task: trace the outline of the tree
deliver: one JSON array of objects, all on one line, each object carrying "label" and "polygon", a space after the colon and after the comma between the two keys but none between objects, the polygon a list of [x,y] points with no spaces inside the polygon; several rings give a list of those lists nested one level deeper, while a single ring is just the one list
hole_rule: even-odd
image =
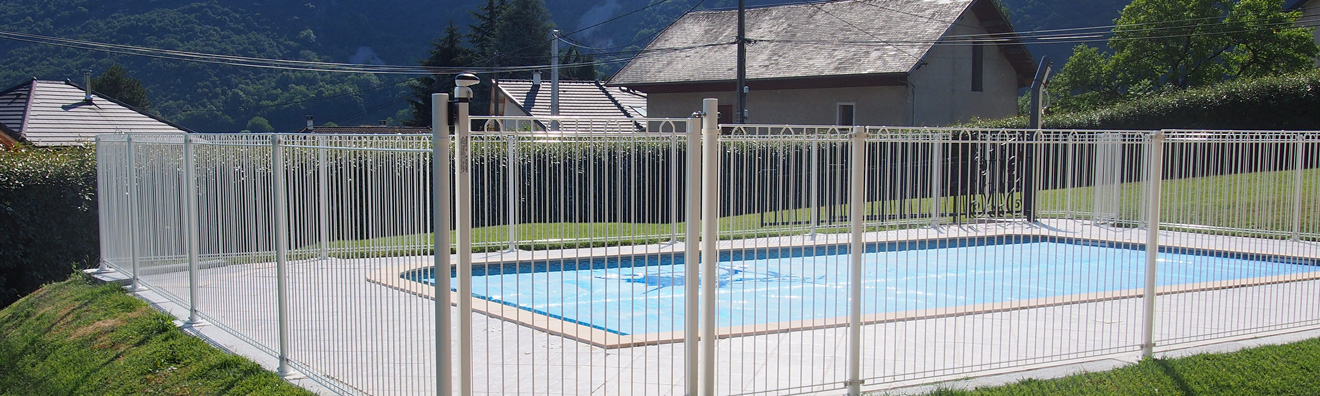
[{"label": "tree", "polygon": [[564,65],[560,70],[560,76],[562,79],[577,80],[595,80],[598,78],[594,64],[594,57],[589,54],[583,54],[578,51],[576,47],[569,47],[561,57],[561,64]]},{"label": "tree", "polygon": [[[418,78],[411,85],[412,94],[408,101],[412,116],[404,123],[413,126],[428,126],[431,122],[431,94],[450,92],[454,86],[450,75],[444,74],[434,74]],[[451,21],[445,32],[445,36],[433,42],[428,58],[422,61],[422,66],[439,67],[460,67],[470,63],[474,54],[472,49],[465,47],[462,42],[462,35],[457,27]]]},{"label": "tree", "polygon": [[1055,110],[1084,110],[1116,101],[1129,96],[1208,85],[1239,77],[1253,77],[1297,72],[1310,67],[1311,61],[1320,51],[1310,36],[1314,28],[1293,26],[1300,13],[1284,12],[1282,0],[1135,0],[1121,12],[1108,44],[1115,52],[1110,57],[1089,46],[1078,46],[1067,64],[1052,84],[1051,92],[1060,97]]},{"label": "tree", "polygon": [[[500,18],[496,31],[495,40],[496,55],[501,66],[515,66],[544,65],[549,63],[551,43],[550,34],[554,26],[543,0],[513,0],[505,9]],[[530,78],[531,71],[510,73],[519,78]]]},{"label": "tree", "polygon": [[1050,80],[1049,87],[1051,94],[1060,99],[1050,105],[1054,112],[1065,112],[1092,109],[1117,100],[1121,95],[1118,83],[1118,75],[1113,67],[1114,65],[1109,56],[1103,53],[1097,48],[1086,45],[1078,45],[1062,70]]},{"label": "tree", "polygon": [[265,133],[274,131],[273,127],[266,118],[259,116],[255,116],[248,121],[245,129],[250,132],[259,133]]},{"label": "tree", "polygon": [[497,32],[503,14],[508,7],[505,0],[488,0],[486,6],[470,12],[473,18],[477,23],[469,26],[470,31],[467,36],[472,46],[472,50],[475,57],[474,61],[481,63],[476,66],[494,66],[498,65],[496,45],[497,39]]},{"label": "tree", "polygon": [[126,69],[118,64],[114,64],[101,74],[92,80],[92,89],[98,93],[140,110],[145,110],[149,108],[151,103],[147,96],[146,91],[139,80],[128,76]]}]

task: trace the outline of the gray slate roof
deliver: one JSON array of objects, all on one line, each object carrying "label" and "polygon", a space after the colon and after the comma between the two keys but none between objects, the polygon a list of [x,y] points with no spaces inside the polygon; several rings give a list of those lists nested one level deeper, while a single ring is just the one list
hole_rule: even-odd
[{"label": "gray slate roof", "polygon": [[[597,81],[569,80],[560,80],[560,115],[597,118],[645,118],[646,95],[614,87],[607,87]],[[538,87],[530,80],[499,80],[498,85],[505,95],[514,101],[516,105],[528,114],[536,116],[551,116],[551,83],[547,78]]]},{"label": "gray slate roof", "polygon": [[[754,42],[747,46],[748,79],[776,79],[809,76],[838,76],[911,72],[933,45],[972,4],[974,0],[863,0],[752,8],[746,9],[746,37]],[[737,11],[690,12],[667,28],[609,81],[610,85],[660,84],[733,80],[736,76],[736,44]]]},{"label": "gray slate roof", "polygon": [[124,133],[184,133],[186,129],[163,121],[93,92],[93,101],[89,104],[84,102],[84,89],[70,82],[33,80],[0,92],[0,122],[19,134],[22,138],[35,146],[52,146],[71,145],[92,142],[97,134]]}]

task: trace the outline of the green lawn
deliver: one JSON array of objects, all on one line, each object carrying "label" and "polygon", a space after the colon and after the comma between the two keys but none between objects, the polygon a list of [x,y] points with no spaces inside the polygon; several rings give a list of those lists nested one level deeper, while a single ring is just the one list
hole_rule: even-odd
[{"label": "green lawn", "polygon": [[246,359],[220,351],[174,327],[170,317],[151,308],[143,302],[126,294],[116,285],[93,285],[80,275],[66,281],[48,285],[0,311],[0,395],[125,395],[154,394],[312,395],[307,391],[289,384],[273,373]]},{"label": "green lawn", "polygon": [[1314,395],[1320,394],[1320,339],[1312,339],[1290,344],[1264,346],[1226,354],[1206,354],[1174,359],[1148,359],[1136,364],[1109,371],[1080,374],[1052,380],[1038,380],[1030,379],[1004,386],[979,388],[971,391],[942,389],[928,394],[935,396],[1064,395]]},{"label": "green lawn", "polygon": [[[1250,173],[1220,176],[1167,180],[1162,185],[1161,221],[1166,224],[1191,224],[1214,227],[1245,228],[1287,234],[1292,233],[1294,213],[1300,213],[1302,233],[1320,233],[1320,187],[1320,168],[1302,171],[1302,206],[1297,207],[1295,201],[1297,172],[1291,171]],[[672,232],[677,232],[681,239],[687,224],[573,223],[520,224],[516,228],[517,239],[528,241],[519,244],[520,249],[533,250],[647,244],[668,241]],[[338,241],[330,243],[337,257],[349,258],[430,254],[431,233],[370,239]],[[807,224],[773,227],[762,227],[763,213],[754,213],[720,218],[720,230],[724,239],[800,235],[806,231]],[[1044,213],[1069,212],[1087,216],[1094,211],[1095,187],[1041,190],[1037,198],[1038,210]],[[1119,219],[1134,222],[1140,219],[1143,186],[1140,182],[1119,184],[1116,192]],[[912,213],[929,212],[931,198],[868,202],[867,213]],[[508,248],[508,226],[474,228],[472,238],[477,251],[493,251]],[[808,209],[793,209],[765,213],[765,220],[785,219],[805,222],[811,217]],[[954,221],[947,215],[954,210],[954,198],[944,197],[940,201],[943,224]],[[907,223],[891,225],[885,229],[930,225],[930,218],[913,218]],[[817,232],[826,233],[848,232],[847,224],[825,224]],[[822,210],[822,225],[828,212],[844,215],[848,212],[848,205],[833,205]],[[304,247],[303,252],[312,251],[318,247]],[[868,227],[868,231],[877,231],[878,227]]]}]

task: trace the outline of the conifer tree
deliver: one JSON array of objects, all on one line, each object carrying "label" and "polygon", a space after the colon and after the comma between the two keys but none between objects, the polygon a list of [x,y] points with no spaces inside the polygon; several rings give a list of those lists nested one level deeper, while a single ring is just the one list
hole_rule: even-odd
[{"label": "conifer tree", "polygon": [[[452,92],[453,86],[453,76],[446,74],[433,74],[418,78],[411,86],[412,94],[408,101],[411,109],[411,118],[404,123],[414,126],[426,126],[431,124],[431,94]],[[433,47],[427,59],[422,62],[422,66],[441,67],[460,67],[472,63],[473,50],[464,46],[462,42],[463,36],[451,20],[443,37],[432,42]]]},{"label": "conifer tree", "polygon": [[146,110],[150,107],[151,103],[140,80],[128,76],[126,69],[120,65],[114,64],[103,73],[92,80],[92,89],[100,94],[114,99],[140,110]]}]

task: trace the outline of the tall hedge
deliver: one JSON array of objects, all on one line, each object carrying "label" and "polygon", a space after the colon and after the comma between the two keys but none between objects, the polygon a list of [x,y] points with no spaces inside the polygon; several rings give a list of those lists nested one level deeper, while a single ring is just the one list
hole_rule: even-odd
[{"label": "tall hedge", "polygon": [[[1094,111],[1047,115],[1043,121],[1043,126],[1048,129],[1096,129],[1129,130],[1183,129],[1244,130],[1315,130],[1320,127],[1320,98],[1320,69],[1287,76],[1234,80],[1210,87],[1170,92],[1160,95],[1132,100]],[[969,127],[1000,128],[1024,128],[1028,125],[1025,116],[1004,119],[973,122]]]},{"label": "tall hedge", "polygon": [[6,306],[46,283],[66,279],[73,268],[86,268],[96,265],[99,255],[96,186],[95,150],[89,146],[56,150],[40,149],[0,150],[0,307]]}]

